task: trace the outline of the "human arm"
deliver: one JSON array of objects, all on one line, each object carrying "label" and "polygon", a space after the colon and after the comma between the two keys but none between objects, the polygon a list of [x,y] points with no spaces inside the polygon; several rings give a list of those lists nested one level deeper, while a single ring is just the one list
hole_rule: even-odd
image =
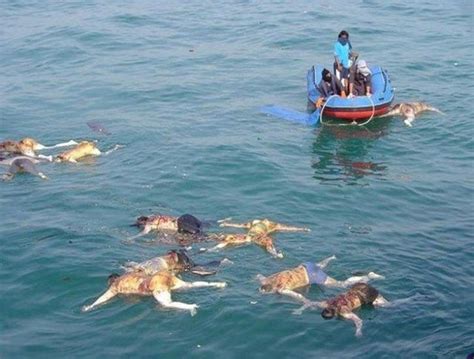
[{"label": "human arm", "polygon": [[325,100],[324,97],[320,97],[316,100],[315,105],[316,108],[321,108]]},{"label": "human arm", "polygon": [[309,232],[312,231],[308,228],[304,227],[299,227],[286,225],[284,224],[276,223],[275,230],[276,231],[296,232],[302,232],[300,231]]},{"label": "human arm", "polygon": [[132,241],[136,239],[144,236],[148,234],[152,231],[152,227],[150,224],[146,224],[141,232],[138,233],[138,234],[127,238],[127,241]]},{"label": "human arm", "polygon": [[347,312],[349,313],[341,313],[341,315],[344,319],[353,321],[354,324],[356,328],[356,333],[354,334],[358,337],[360,337],[362,335],[362,331],[363,321],[357,315],[352,312]]},{"label": "human arm", "polygon": [[323,79],[322,79],[318,85],[318,89],[321,95],[321,97],[317,100],[316,104],[317,106],[319,102],[320,106],[326,97],[327,99],[328,95],[329,95],[327,86]]},{"label": "human arm", "polygon": [[286,295],[292,297],[292,298],[303,302],[303,305],[297,309],[293,310],[293,314],[297,315],[301,315],[305,309],[310,308],[318,308],[323,309],[327,307],[327,302],[325,301],[313,301],[309,300],[300,294],[293,291],[285,290],[287,291],[279,291],[280,294]]},{"label": "human arm", "polygon": [[106,292],[99,297],[93,304],[89,305],[85,305],[82,307],[82,311],[85,312],[87,312],[108,301],[114,297],[116,296],[116,294],[113,290],[109,288]]},{"label": "human arm", "polygon": [[354,284],[359,283],[366,283],[373,279],[385,279],[385,277],[381,275],[377,274],[373,272],[368,273],[370,274],[359,276],[354,276],[347,279],[343,281],[339,281],[331,277],[328,277],[325,282],[324,285],[328,287],[346,288]]},{"label": "human arm", "polygon": [[318,266],[322,269],[323,269],[333,260],[337,259],[335,255],[333,255],[325,259],[320,262],[317,263]]},{"label": "human arm", "polygon": [[164,291],[157,291],[153,293],[153,295],[156,301],[164,307],[178,309],[187,310],[190,312],[191,316],[195,315],[199,306],[196,304],[189,304],[180,302],[176,302],[172,301],[170,292]]},{"label": "human arm", "polygon": [[300,301],[304,303],[313,303],[305,297],[303,295],[292,290],[285,289],[281,289],[276,292],[279,293],[279,294],[287,296],[298,301]]},{"label": "human arm", "polygon": [[203,252],[214,252],[218,251],[218,250],[226,247],[229,243],[225,242],[222,242],[210,248],[201,248],[200,251]]},{"label": "human arm", "polygon": [[181,281],[173,288],[176,289],[184,289],[199,288],[206,287],[223,288],[227,286],[227,282],[215,282],[199,281],[189,282]]},{"label": "human arm", "polygon": [[273,244],[274,243],[270,243],[265,246],[266,251],[272,255],[273,257],[278,258],[283,258],[283,254],[281,251],[277,251]]},{"label": "human arm", "polygon": [[228,222],[225,220],[219,221],[219,227],[225,227],[240,228],[249,229],[251,226],[251,222],[243,223],[236,223]]}]

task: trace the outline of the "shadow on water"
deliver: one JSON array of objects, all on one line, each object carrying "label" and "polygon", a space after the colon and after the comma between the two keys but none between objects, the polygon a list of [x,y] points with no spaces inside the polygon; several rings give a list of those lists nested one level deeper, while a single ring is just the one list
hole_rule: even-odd
[{"label": "shadow on water", "polygon": [[315,171],[313,178],[324,184],[328,184],[369,185],[363,179],[368,176],[375,176],[382,178],[385,176],[387,168],[385,164],[376,162],[372,160],[371,148],[378,139],[384,136],[388,133],[389,121],[379,121],[367,126],[360,127],[346,126],[323,126],[317,135],[312,147],[313,157],[311,166]]}]

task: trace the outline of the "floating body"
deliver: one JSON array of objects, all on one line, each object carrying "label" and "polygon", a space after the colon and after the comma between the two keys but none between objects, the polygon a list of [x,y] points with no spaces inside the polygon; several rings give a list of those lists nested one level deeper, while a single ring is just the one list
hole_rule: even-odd
[{"label": "floating body", "polygon": [[178,230],[177,217],[166,215],[157,214],[153,215],[147,216],[142,216],[138,217],[134,225],[139,226],[137,227],[143,228],[141,232],[142,236],[143,235],[147,234],[153,231],[158,231],[177,232]]},{"label": "floating body", "polygon": [[151,232],[159,232],[167,234],[174,234],[177,243],[184,244],[190,242],[199,241],[203,240],[205,236],[202,231],[204,225],[199,219],[189,214],[185,214],[178,217],[159,214],[138,217],[136,221],[133,225],[143,229],[141,232],[135,236],[128,238],[131,240],[145,235]]},{"label": "floating body", "polygon": [[362,328],[363,322],[353,311],[365,305],[382,306],[388,305],[388,301],[373,287],[365,283],[356,283],[348,291],[332,299],[320,302],[312,302],[317,306],[324,309],[321,314],[324,319],[331,319],[335,317],[339,317],[344,319],[353,321],[356,327],[356,336],[362,335]]},{"label": "floating body", "polygon": [[55,157],[55,162],[71,162],[75,163],[79,160],[85,157],[90,156],[99,156],[102,152],[97,148],[95,143],[87,141],[83,141],[70,150],[64,152]]},{"label": "floating body", "polygon": [[[329,276],[323,271],[332,260],[337,259],[334,255],[318,263],[308,262],[302,264],[294,268],[276,273],[267,277],[260,275],[257,276],[261,284],[260,291],[263,293],[274,293],[288,296],[294,299],[301,301],[307,305],[311,305],[309,300],[305,298],[302,294],[296,292],[295,290],[315,284],[328,287],[339,287],[344,288],[356,283],[363,282],[367,282],[372,279],[384,279],[384,277],[373,272],[371,272],[366,275],[354,276],[342,281],[337,280]],[[301,308],[298,313],[302,311]]]},{"label": "floating body", "polygon": [[67,142],[61,143],[51,146],[46,146],[40,143],[36,140],[32,138],[26,137],[19,141],[5,140],[7,141],[0,142],[0,152],[5,152],[13,154],[20,154],[35,157],[37,152],[44,149],[48,149],[52,148],[69,146],[73,145],[77,145],[77,142],[71,140]]},{"label": "floating body", "polygon": [[41,150],[46,147],[34,139],[30,138],[25,138],[19,141],[6,140],[6,141],[0,143],[0,151],[9,153],[14,154],[18,154],[30,156],[35,156],[37,151]]},{"label": "floating body", "polygon": [[297,232],[302,231],[309,232],[310,229],[303,227],[298,227],[286,225],[271,221],[265,218],[266,219],[256,219],[249,222],[243,223],[232,223],[227,220],[223,220],[219,221],[221,227],[226,227],[241,228],[248,229],[248,235],[255,235],[270,234],[274,232],[280,231],[289,232]]},{"label": "floating body", "polygon": [[[217,272],[205,268],[201,265],[196,265],[187,254],[184,250],[173,250],[162,256],[158,256],[139,263],[133,262],[127,262],[124,266],[126,272],[141,272],[148,275],[153,275],[162,270],[166,270],[176,274],[184,272],[189,272],[203,276],[214,274]],[[217,261],[206,264],[210,266],[215,264],[220,265],[222,261]]]},{"label": "floating body", "polygon": [[436,113],[444,114],[440,110],[422,102],[413,102],[411,103],[403,103],[397,104],[387,113],[382,117],[399,115],[404,117],[404,122],[407,126],[412,127],[412,123],[417,115],[422,112],[427,111],[438,112]]},{"label": "floating body", "polygon": [[214,251],[228,247],[233,246],[239,246],[253,243],[259,246],[264,249],[273,256],[277,258],[283,258],[283,254],[275,248],[273,243],[273,239],[270,235],[266,234],[253,235],[245,234],[209,234],[208,238],[220,242],[215,246],[208,249],[202,249],[202,251]]},{"label": "floating body", "polygon": [[48,177],[38,170],[35,164],[39,162],[33,158],[23,157],[17,157],[10,160],[3,161],[11,164],[10,165],[8,172],[2,177],[6,180],[10,180],[18,173],[29,173],[35,176],[37,176],[43,179],[48,179]]},{"label": "floating body", "polygon": [[277,258],[283,258],[283,254],[274,247],[272,238],[269,234],[279,231],[293,232],[304,231],[310,231],[308,228],[291,226],[271,221],[267,219],[258,219],[245,223],[233,223],[226,219],[219,221],[221,227],[243,228],[248,230],[247,234],[222,234],[209,237],[212,239],[216,239],[221,242],[214,247],[210,248],[209,251],[213,251],[231,245],[238,245],[254,243],[263,248],[273,256]]},{"label": "floating body", "polygon": [[205,282],[201,281],[193,282],[186,282],[180,279],[174,274],[166,270],[162,270],[152,275],[147,275],[141,272],[137,272],[127,273],[123,275],[112,274],[109,278],[109,287],[107,291],[96,300],[93,304],[89,305],[83,306],[82,311],[89,311],[106,302],[119,294],[128,295],[153,296],[158,303],[165,307],[177,309],[188,310],[192,316],[197,312],[198,304],[189,304],[180,302],[176,302],[171,299],[171,292],[180,289],[186,289],[204,287],[209,287],[222,288],[226,286],[226,282]]}]

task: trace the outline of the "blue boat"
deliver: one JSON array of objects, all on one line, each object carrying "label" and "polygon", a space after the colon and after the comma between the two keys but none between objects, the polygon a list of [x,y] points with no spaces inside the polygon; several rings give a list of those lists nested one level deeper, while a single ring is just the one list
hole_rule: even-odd
[{"label": "blue boat", "polygon": [[[359,96],[352,98],[345,98],[338,96],[332,96],[327,99],[324,105],[320,110],[322,111],[324,116],[351,121],[367,119],[382,115],[388,112],[394,97],[394,91],[392,88],[388,72],[379,66],[372,66],[370,69],[372,73],[372,79],[371,88],[372,94],[370,97],[366,96]],[[322,96],[318,87],[321,80],[323,67],[319,65],[308,70],[307,77],[307,88],[309,101],[313,104]]]}]

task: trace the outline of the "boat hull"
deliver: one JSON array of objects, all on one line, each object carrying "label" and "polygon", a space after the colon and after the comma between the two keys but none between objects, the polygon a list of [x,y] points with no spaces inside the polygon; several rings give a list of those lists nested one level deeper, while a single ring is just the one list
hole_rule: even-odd
[{"label": "boat hull", "polygon": [[[332,96],[328,98],[322,110],[324,116],[350,121],[364,120],[373,117],[383,115],[389,111],[394,98],[394,94],[388,74],[385,70],[378,66],[371,67],[372,75],[372,90],[373,94],[369,97],[365,96],[359,96],[352,98],[343,98],[339,96]],[[313,67],[308,71],[307,78],[308,98],[310,102],[314,104],[321,96],[317,85],[321,80],[322,66]]]},{"label": "boat hull", "polygon": [[386,104],[374,107],[376,108],[371,107],[367,108],[353,108],[351,109],[326,106],[323,113],[324,116],[350,121],[367,119],[373,116],[375,117],[380,116],[387,113],[390,109],[391,103]]}]

